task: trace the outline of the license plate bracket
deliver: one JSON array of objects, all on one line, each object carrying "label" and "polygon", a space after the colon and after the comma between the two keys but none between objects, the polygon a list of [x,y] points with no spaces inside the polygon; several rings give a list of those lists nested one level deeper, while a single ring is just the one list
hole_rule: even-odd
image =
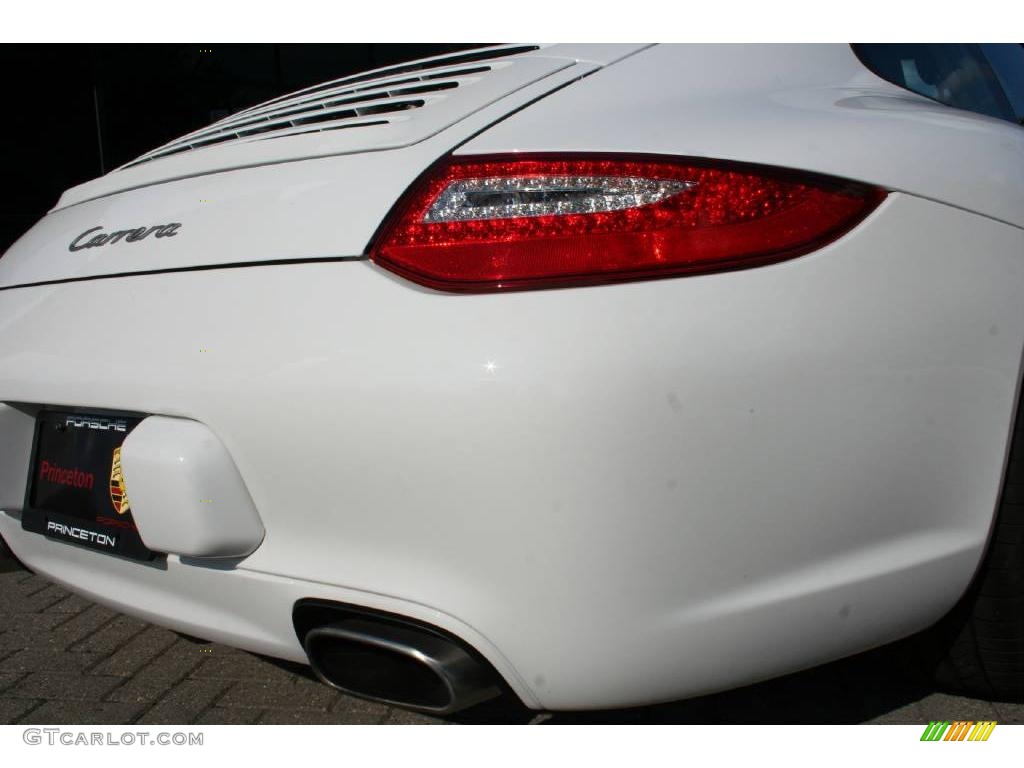
[{"label": "license plate bracket", "polygon": [[120,470],[120,450],[125,438],[142,419],[143,415],[114,412],[44,409],[37,414],[29,476],[22,516],[22,528],[51,538],[104,552],[138,560],[149,561],[156,556],[142,541],[134,522]]}]

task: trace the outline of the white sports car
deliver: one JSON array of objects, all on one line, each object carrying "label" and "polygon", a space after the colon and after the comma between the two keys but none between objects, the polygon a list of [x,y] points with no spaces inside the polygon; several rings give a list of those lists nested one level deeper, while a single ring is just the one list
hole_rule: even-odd
[{"label": "white sports car", "polygon": [[623,707],[696,696],[799,670],[930,629],[924,658],[961,688],[998,698],[1024,697],[1024,425],[1015,429],[1024,329],[1024,52],[1013,45],[712,46],[517,45],[470,50],[334,80],[250,108],[153,150],[107,175],[71,189],[0,261],[0,536],[30,569],[106,605],[192,635],[311,665],[323,680],[354,694],[444,715],[505,693],[538,710]]}]

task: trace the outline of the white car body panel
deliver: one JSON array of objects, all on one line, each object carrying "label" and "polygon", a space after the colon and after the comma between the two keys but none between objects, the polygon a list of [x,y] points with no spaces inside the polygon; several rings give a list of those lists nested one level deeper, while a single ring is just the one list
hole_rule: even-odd
[{"label": "white car body panel", "polygon": [[[882,80],[861,65],[848,45],[771,45],[660,45],[618,63],[506,120],[457,149],[459,155],[515,151],[639,151],[769,164],[855,179],[933,199],[1024,227],[1024,145],[1019,128],[1005,121],[947,107]],[[615,114],[606,109],[609,102],[617,105]]]},{"label": "white car body panel", "polygon": [[193,420],[149,415],[133,430],[122,443],[120,458],[125,485],[132,485],[130,504],[144,543],[150,550],[196,558],[242,557],[252,553],[263,540],[265,532],[258,513],[229,453],[208,427]]},{"label": "white car body panel", "polygon": [[[161,267],[361,254],[392,203],[428,163],[497,119],[496,105],[406,149],[270,165],[160,184],[75,205],[50,214],[0,261],[0,402],[124,410],[194,419],[212,430],[230,454],[266,529],[263,543],[245,558],[210,565],[169,555],[164,571],[24,533],[15,508],[0,516],[0,534],[28,566],[103,603],[186,632],[299,662],[306,659],[291,623],[291,607],[302,596],[342,601],[428,621],[474,645],[529,707],[559,709],[639,705],[733,687],[855,653],[920,630],[944,615],[966,589],[985,549],[1001,484],[1024,347],[1024,247],[1019,188],[1002,180],[1022,158],[1022,132],[901,94],[891,110],[837,106],[856,79],[869,102],[890,88],[862,70],[847,48],[729,48],[730,69],[709,66],[699,74],[707,109],[653,100],[633,67],[691,53],[658,47],[624,59],[527,107],[467,142],[458,151],[644,151],[766,162],[839,175],[899,189],[850,233],[812,254],[747,271],[596,287],[487,295],[451,295],[414,286],[367,261],[279,264],[12,286]],[[102,221],[110,226],[184,221],[173,239],[68,254],[66,237]],[[954,140],[990,183],[958,190],[953,171],[920,160],[949,153]],[[590,93],[603,83],[622,99],[617,72],[634,82],[636,104],[617,120]],[[804,78],[760,102],[734,85],[739,73],[765,81]],[[634,117],[642,102],[675,129],[664,131]],[[519,107],[551,90],[536,82],[512,98]],[[696,87],[682,65],[660,90]],[[205,187],[218,202],[216,216],[193,200]],[[868,152],[864,131],[895,137]],[[919,133],[933,144],[908,153],[915,125]],[[0,413],[0,424],[23,425],[24,416]]]}]

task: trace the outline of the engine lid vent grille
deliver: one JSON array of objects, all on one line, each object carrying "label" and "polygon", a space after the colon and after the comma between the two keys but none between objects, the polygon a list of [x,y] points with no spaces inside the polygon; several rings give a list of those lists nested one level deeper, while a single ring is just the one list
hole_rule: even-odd
[{"label": "engine lid vent grille", "polygon": [[121,167],[125,169],[159,158],[222,144],[250,142],[320,132],[385,125],[409,120],[413,112],[444,100],[455,90],[474,84],[494,71],[510,64],[505,59],[537,50],[540,46],[496,46],[389,67],[338,79],[306,88],[243,110],[204,128],[181,137],[145,154]]}]

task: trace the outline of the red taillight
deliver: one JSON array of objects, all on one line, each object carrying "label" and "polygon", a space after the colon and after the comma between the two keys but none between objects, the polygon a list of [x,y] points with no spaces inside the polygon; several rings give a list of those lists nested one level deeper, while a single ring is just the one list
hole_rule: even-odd
[{"label": "red taillight", "polygon": [[881,190],[775,171],[690,161],[580,157],[450,157],[426,173],[398,204],[371,250],[373,261],[418,283],[438,289],[469,292],[579,285],[731,270],[784,260],[818,248],[846,233],[885,197]]}]

